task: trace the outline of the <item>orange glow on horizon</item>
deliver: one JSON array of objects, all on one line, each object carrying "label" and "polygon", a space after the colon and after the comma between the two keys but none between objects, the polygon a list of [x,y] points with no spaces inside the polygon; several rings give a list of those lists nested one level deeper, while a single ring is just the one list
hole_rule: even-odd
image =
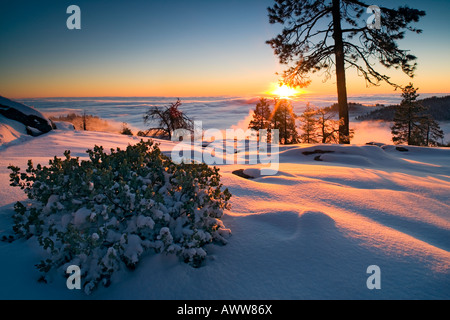
[{"label": "orange glow on horizon", "polygon": [[276,96],[282,99],[289,99],[301,94],[305,93],[304,91],[290,87],[285,84],[281,85],[277,84],[276,85],[272,84],[272,89],[266,93]]},{"label": "orange glow on horizon", "polygon": [[[292,99],[300,98],[304,95],[336,95],[336,85],[333,81],[323,82],[317,79],[306,89],[296,89],[274,82],[272,76],[262,77],[255,79],[250,77],[237,81],[233,78],[223,78],[212,81],[206,81],[202,78],[188,77],[178,79],[176,84],[172,78],[162,79],[157,79],[144,75],[139,76],[123,75],[111,77],[103,76],[87,76],[83,74],[70,77],[63,76],[53,77],[43,77],[33,74],[24,79],[18,75],[12,75],[2,86],[1,95],[11,99],[61,97],[148,97],[152,96],[181,97],[240,96],[251,97],[265,95],[263,96]],[[392,87],[385,85],[367,88],[365,83],[360,77],[353,77],[349,74],[347,86],[349,96],[365,94],[373,95],[382,94],[401,94],[400,90],[395,91]],[[427,81],[416,79],[413,84],[419,88],[419,94],[432,93],[441,94],[450,93],[446,82],[439,78]],[[398,83],[406,83],[405,81],[398,81]],[[440,84],[435,83],[440,80]]]}]

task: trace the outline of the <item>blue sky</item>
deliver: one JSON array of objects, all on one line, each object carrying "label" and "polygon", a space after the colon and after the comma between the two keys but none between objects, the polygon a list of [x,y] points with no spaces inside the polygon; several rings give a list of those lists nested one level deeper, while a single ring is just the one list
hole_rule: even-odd
[{"label": "blue sky", "polygon": [[[201,95],[230,95],[257,94],[269,88],[271,82],[275,82],[279,79],[274,73],[281,70],[271,48],[265,42],[276,35],[281,27],[269,25],[266,8],[273,4],[272,0],[256,0],[126,1],[122,0],[96,1],[3,1],[0,5],[0,40],[2,44],[0,55],[0,94],[13,97],[130,95],[135,96],[164,95],[174,96]],[[441,86],[435,92],[446,90],[442,83],[450,69],[447,58],[450,47],[448,39],[450,7],[450,1],[377,1],[373,4],[395,7],[406,4],[412,7],[427,11],[427,15],[418,26],[425,30],[421,36],[411,35],[400,44],[419,57],[418,81],[431,89],[430,81],[434,81]],[[68,30],[66,26],[67,15],[66,10],[71,3],[81,7],[81,30]],[[312,85],[312,91],[333,92],[333,82],[323,84],[318,78]],[[350,73],[350,91],[361,92],[365,87],[363,79],[353,79]]]}]

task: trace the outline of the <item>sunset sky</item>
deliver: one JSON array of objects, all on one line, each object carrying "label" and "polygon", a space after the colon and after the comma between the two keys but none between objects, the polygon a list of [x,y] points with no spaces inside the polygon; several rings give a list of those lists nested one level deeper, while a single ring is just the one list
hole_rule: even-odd
[{"label": "sunset sky", "polygon": [[[9,1],[2,0],[0,4],[0,95],[12,98],[106,96],[213,96],[224,95],[237,96],[262,94],[271,88],[271,83],[276,83],[278,79],[276,72],[282,70],[270,46],[264,43],[279,32],[280,26],[269,25],[267,7],[273,5],[273,0],[253,0],[127,1],[123,0],[93,1]],[[419,66],[415,78],[411,80],[400,72],[389,70],[394,80],[402,84],[412,81],[421,93],[450,93],[450,64],[449,60],[450,44],[448,33],[450,29],[450,0],[377,1],[372,4],[394,7],[405,5],[424,10],[428,13],[417,26],[425,31],[420,35],[409,34],[399,45],[418,57]],[[392,88],[386,85],[376,88],[366,88],[364,80],[353,71],[348,71],[348,94],[366,94],[394,92]],[[66,10],[71,3],[81,7],[81,30],[68,30],[66,26],[67,15]],[[322,78],[313,78],[313,84],[305,90],[317,94],[332,94],[336,92],[334,79],[323,84]]]}]

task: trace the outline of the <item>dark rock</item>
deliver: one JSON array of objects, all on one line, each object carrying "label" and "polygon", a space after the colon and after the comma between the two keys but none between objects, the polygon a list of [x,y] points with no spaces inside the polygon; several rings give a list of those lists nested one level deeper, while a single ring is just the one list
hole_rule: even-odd
[{"label": "dark rock", "polygon": [[254,179],[254,177],[249,176],[244,173],[244,169],[238,169],[240,170],[236,170],[232,172],[234,174],[240,177],[247,179]]},{"label": "dark rock", "polygon": [[42,113],[31,107],[25,105],[18,102],[13,101],[4,97],[0,96],[0,114],[6,118],[16,121],[22,124],[26,127],[26,131],[28,135],[37,136],[46,133],[56,128],[53,122],[45,117]]},{"label": "dark rock", "polygon": [[[34,115],[27,115],[13,108],[6,106],[0,104],[0,115],[1,115],[9,119],[17,121],[24,124],[25,126],[36,129],[42,134],[51,131],[53,128],[47,120]],[[30,135],[36,135],[36,130]],[[29,131],[27,127],[27,132]],[[34,130],[29,130],[32,131]]]},{"label": "dark rock", "polygon": [[382,147],[386,144],[384,143],[373,142],[369,142],[367,143],[366,144],[366,145],[370,145],[375,146]]},{"label": "dark rock", "polygon": [[303,151],[302,154],[307,155],[319,154],[334,153],[334,151],[328,150],[316,150],[312,151]]}]

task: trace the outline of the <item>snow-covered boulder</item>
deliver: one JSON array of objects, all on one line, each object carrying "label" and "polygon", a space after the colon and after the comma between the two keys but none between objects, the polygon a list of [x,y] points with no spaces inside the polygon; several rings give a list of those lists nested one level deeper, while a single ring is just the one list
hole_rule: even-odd
[{"label": "snow-covered boulder", "polygon": [[33,136],[38,136],[48,132],[55,128],[54,124],[48,119],[40,112],[33,108],[17,102],[11,100],[4,97],[0,96],[0,115],[6,118],[11,120],[16,121],[24,125],[27,134]]},{"label": "snow-covered boulder", "polygon": [[60,130],[69,131],[73,131],[75,130],[75,126],[72,123],[64,121],[54,121],[55,129]]}]

